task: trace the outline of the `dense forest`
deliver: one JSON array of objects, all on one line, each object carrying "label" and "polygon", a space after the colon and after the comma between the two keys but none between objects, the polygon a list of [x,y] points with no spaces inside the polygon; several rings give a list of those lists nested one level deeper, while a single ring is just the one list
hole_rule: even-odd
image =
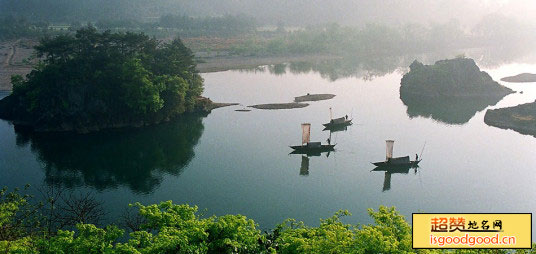
[{"label": "dense forest", "polygon": [[203,80],[197,72],[191,51],[178,38],[168,43],[162,43],[143,34],[99,32],[93,27],[89,26],[78,30],[75,35],[68,34],[43,38],[35,48],[37,57],[41,60],[34,70],[24,78],[20,76],[12,76],[13,93],[0,102],[0,116],[6,119],[15,120],[18,124],[29,126],[39,131],[53,131],[70,130],[85,132],[105,128],[138,125],[145,125],[165,121],[185,112],[191,112],[202,106],[199,97],[203,90]]},{"label": "dense forest", "polygon": [[[418,250],[412,249],[411,227],[403,216],[393,207],[381,207],[376,211],[372,209],[368,211],[375,224],[355,225],[344,223],[343,218],[352,215],[343,209],[327,219],[320,219],[320,226],[307,226],[302,222],[291,219],[287,219],[272,230],[262,233],[255,222],[242,215],[205,216],[200,213],[197,206],[178,205],[166,200],[160,204],[146,205],[136,203],[126,210],[120,225],[109,225],[101,228],[95,224],[102,215],[98,201],[89,195],[68,195],[48,190],[41,192],[48,197],[47,202],[36,204],[31,196],[21,194],[19,190],[9,191],[5,188],[0,191],[0,251],[4,253],[364,253],[453,253],[449,250]],[[459,250],[454,253],[512,253],[507,250]],[[517,249],[514,253],[534,253],[533,249],[528,251]]]}]

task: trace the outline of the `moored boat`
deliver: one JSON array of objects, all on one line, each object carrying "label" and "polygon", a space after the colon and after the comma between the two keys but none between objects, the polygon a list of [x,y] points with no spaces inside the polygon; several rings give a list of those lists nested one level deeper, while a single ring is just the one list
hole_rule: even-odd
[{"label": "moored boat", "polygon": [[296,154],[307,154],[311,153],[311,154],[324,152],[333,151],[335,146],[335,144],[330,144],[330,139],[328,139],[328,144],[321,144],[321,142],[310,142],[310,123],[303,123],[302,126],[302,144],[300,145],[294,146],[290,146],[290,147],[295,150],[291,153]]},{"label": "moored boat", "polygon": [[392,140],[386,140],[386,161],[376,162],[371,163],[378,167],[414,167],[418,165],[418,163],[422,160],[419,160],[417,154],[415,160],[411,161],[409,156],[399,157],[393,157],[393,151],[394,141]]},{"label": "moored boat", "polygon": [[347,126],[352,125],[352,119],[349,119],[347,115],[343,117],[333,119],[332,109],[330,107],[330,122],[323,124],[324,127],[325,125],[325,129],[334,129],[343,127]]}]

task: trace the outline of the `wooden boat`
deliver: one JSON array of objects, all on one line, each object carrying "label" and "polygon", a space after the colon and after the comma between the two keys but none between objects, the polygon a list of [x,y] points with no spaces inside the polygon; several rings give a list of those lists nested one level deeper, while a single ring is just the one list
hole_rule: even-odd
[{"label": "wooden boat", "polygon": [[347,131],[349,125],[344,125],[346,126],[340,126],[326,127],[322,130],[325,131],[330,131],[330,133],[336,132],[340,132]]},{"label": "wooden boat", "polygon": [[397,157],[393,158],[393,149],[394,141],[392,140],[386,140],[386,160],[381,162],[377,162],[371,163],[378,167],[389,167],[393,168],[398,167],[416,167],[421,160],[416,159],[412,161],[409,156],[399,157]]},{"label": "wooden boat", "polygon": [[406,164],[404,165],[399,165],[391,166],[393,165],[385,166],[378,166],[371,170],[372,171],[376,172],[381,171],[386,172],[392,174],[408,174],[410,169],[420,167],[417,165]]},{"label": "wooden boat", "polygon": [[310,123],[303,123],[302,126],[302,144],[300,145],[294,146],[290,146],[290,147],[295,150],[291,153],[296,154],[312,154],[325,152],[332,151],[334,150],[335,144],[321,144],[321,142],[310,142]]},{"label": "wooden boat", "polygon": [[339,118],[333,119],[332,114],[332,110],[330,107],[330,122],[322,125],[325,126],[325,129],[335,129],[347,126],[352,125],[352,119],[348,119],[348,116],[341,117]]}]

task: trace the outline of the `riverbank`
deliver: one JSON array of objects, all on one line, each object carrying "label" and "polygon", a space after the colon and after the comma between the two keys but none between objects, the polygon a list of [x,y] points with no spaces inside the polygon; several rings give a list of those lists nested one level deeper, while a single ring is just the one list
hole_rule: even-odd
[{"label": "riverbank", "polygon": [[[206,73],[223,71],[235,69],[240,69],[253,68],[258,66],[284,63],[288,62],[313,61],[336,59],[341,58],[333,55],[322,55],[304,55],[282,56],[227,56],[205,57],[197,58],[197,70],[202,73]],[[33,48],[37,41],[26,39],[21,39],[14,41],[7,41],[0,44],[0,62],[3,66],[0,69],[0,90],[7,91],[12,90],[12,85],[10,79],[12,75],[27,75],[33,68],[31,62],[27,60],[32,56]]]},{"label": "riverbank", "polygon": [[0,90],[11,90],[12,88],[11,82],[10,80],[12,75],[25,75],[29,73],[32,69],[31,63],[28,60],[31,56],[35,42],[31,40],[23,39],[18,39],[20,40],[1,42],[0,45],[0,61],[1,65],[0,72]]},{"label": "riverbank", "polygon": [[263,65],[268,65],[292,62],[302,62],[334,59],[338,59],[342,57],[331,55],[296,55],[292,56],[230,56],[222,57],[200,58],[198,59],[197,70],[202,73],[206,73],[223,71],[235,69],[243,69],[252,68]]}]

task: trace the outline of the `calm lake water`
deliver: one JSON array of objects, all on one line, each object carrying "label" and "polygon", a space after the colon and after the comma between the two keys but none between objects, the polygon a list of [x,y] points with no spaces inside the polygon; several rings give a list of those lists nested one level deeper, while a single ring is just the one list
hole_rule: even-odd
[{"label": "calm lake water", "polygon": [[[77,191],[92,191],[105,205],[109,221],[114,221],[128,204],[137,201],[147,204],[168,200],[199,206],[207,215],[243,214],[259,223],[262,229],[270,229],[289,216],[313,225],[340,209],[347,209],[354,214],[346,221],[352,223],[370,223],[366,208],[377,208],[381,205],[395,206],[410,219],[413,212],[536,212],[536,138],[488,126],[483,121],[486,105],[440,102],[432,106],[415,102],[408,108],[399,97],[400,80],[404,70],[391,67],[382,70],[337,72],[337,66],[320,67],[303,64],[268,66],[247,70],[235,70],[203,74],[206,86],[204,95],[215,101],[241,103],[245,105],[292,101],[294,97],[310,93],[331,93],[337,96],[331,100],[314,102],[302,109],[235,111],[239,106],[216,109],[206,117],[188,117],[179,121],[142,129],[116,130],[82,136],[73,134],[31,135],[16,133],[10,123],[0,120],[0,186],[20,187],[27,183],[33,186],[58,185]],[[332,143],[337,143],[335,152],[305,159],[300,155],[289,155],[290,146],[301,142],[301,122],[312,123],[312,141],[325,141],[331,133],[322,130],[321,124],[329,120],[329,107],[333,107],[334,117],[350,115],[356,123],[345,131],[332,133]],[[394,156],[416,155],[426,143],[419,170],[392,174],[370,171],[375,167],[370,163],[385,159],[385,139],[395,139]],[[536,97],[536,84],[512,84],[501,82],[519,93],[509,95],[490,108],[505,107],[533,101]],[[531,63],[485,64],[480,66],[496,80],[521,72],[536,72],[536,62]],[[309,160],[309,169],[302,168],[302,160]]]}]

